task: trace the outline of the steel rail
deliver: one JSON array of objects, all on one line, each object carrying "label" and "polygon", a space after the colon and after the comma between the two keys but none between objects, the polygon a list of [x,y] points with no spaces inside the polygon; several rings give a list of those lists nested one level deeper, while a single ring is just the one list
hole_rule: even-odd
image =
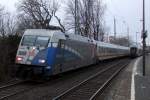
[{"label": "steel rail", "polygon": [[96,100],[96,99],[99,95],[103,93],[104,90],[111,82],[121,71],[122,70],[130,63],[128,61],[128,63],[124,65],[111,76],[99,89],[95,92],[89,100]]},{"label": "steel rail", "polygon": [[18,82],[10,84],[4,85],[0,87],[0,90],[11,87],[16,85],[21,84],[27,81],[21,81],[19,82]]},{"label": "steel rail", "polygon": [[111,66],[107,68],[102,70],[99,72],[91,76],[80,83],[74,86],[63,93],[59,95],[58,96],[53,98],[52,100],[61,100],[59,99],[66,95],[70,93],[70,92],[74,90],[80,86],[84,84],[90,80],[105,72],[109,70],[115,66],[121,63],[122,62],[124,61],[121,61],[112,65],[109,65]]},{"label": "steel rail", "polygon": [[[10,97],[23,93],[27,91],[29,91],[37,87],[37,86],[41,86],[42,85],[47,84],[47,82],[45,83],[41,83],[37,85],[28,87],[24,87],[26,88],[19,91],[17,91],[13,93],[11,93],[7,95],[0,97],[0,100],[4,100],[9,98]],[[23,81],[21,84],[25,82],[26,82],[28,81]],[[7,88],[7,87],[6,86],[6,88]]]},{"label": "steel rail", "polygon": [[28,89],[25,89],[21,91],[17,91],[17,92],[6,95],[2,97],[0,97],[0,100],[3,100],[8,98],[12,96],[14,96],[18,94],[22,93],[31,89],[32,88]]},{"label": "steel rail", "polygon": [[[33,88],[25,88],[27,89],[23,89],[23,90],[12,93],[9,94],[4,96],[0,97],[0,100],[6,99],[12,96],[22,93],[31,89]],[[14,86],[20,85],[28,81],[21,81],[13,84],[12,84],[0,87],[0,89],[6,89]],[[1,90],[3,91],[5,90]]]}]

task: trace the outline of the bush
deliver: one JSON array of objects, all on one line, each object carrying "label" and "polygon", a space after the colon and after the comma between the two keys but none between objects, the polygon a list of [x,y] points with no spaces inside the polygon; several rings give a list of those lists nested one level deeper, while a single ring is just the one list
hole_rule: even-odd
[{"label": "bush", "polygon": [[11,35],[7,37],[0,38],[0,51],[1,49],[0,56],[0,80],[4,80],[10,78],[11,78],[11,77],[13,73],[12,73],[14,69],[13,66],[14,66],[15,58],[18,46],[21,38],[19,36],[15,35]]}]

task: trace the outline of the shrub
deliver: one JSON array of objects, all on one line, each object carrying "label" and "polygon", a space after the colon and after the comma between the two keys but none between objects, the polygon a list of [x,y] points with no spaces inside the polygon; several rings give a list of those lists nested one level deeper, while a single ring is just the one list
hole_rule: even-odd
[{"label": "shrub", "polygon": [[0,80],[4,80],[9,78],[13,75],[12,71],[13,73],[14,67],[15,57],[19,43],[19,42],[21,38],[19,36],[15,35],[10,35],[7,37],[0,38],[0,52],[1,50],[0,55]]}]

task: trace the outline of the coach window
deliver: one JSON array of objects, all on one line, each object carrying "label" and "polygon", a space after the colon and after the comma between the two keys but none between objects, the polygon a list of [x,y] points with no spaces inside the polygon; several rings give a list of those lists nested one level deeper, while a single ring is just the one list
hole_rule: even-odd
[{"label": "coach window", "polygon": [[112,48],[109,48],[109,51],[107,52],[112,53]]},{"label": "coach window", "polygon": [[113,55],[116,51],[113,47]]},{"label": "coach window", "polygon": [[108,48],[106,46],[105,51],[105,55],[108,55]]},{"label": "coach window", "polygon": [[101,57],[104,53],[103,47],[102,46],[101,51]]},{"label": "coach window", "polygon": [[111,54],[113,54],[113,49],[111,49]]},{"label": "coach window", "polygon": [[106,46],[105,50],[105,54],[108,55],[108,50],[109,50]]},{"label": "coach window", "polygon": [[115,55],[117,52],[117,51],[114,47],[113,52]]},{"label": "coach window", "polygon": [[105,52],[103,51],[105,51],[103,46],[102,50],[102,54],[103,56]]},{"label": "coach window", "polygon": [[103,47],[103,53],[105,56],[105,47]]}]

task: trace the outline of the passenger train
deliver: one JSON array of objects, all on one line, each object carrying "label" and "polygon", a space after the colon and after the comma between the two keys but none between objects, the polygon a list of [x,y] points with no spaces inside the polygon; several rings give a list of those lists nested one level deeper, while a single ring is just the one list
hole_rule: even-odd
[{"label": "passenger train", "polygon": [[72,70],[87,66],[95,63],[102,60],[119,57],[128,56],[130,55],[130,48],[107,43],[101,42],[85,37],[73,34],[67,34],[62,32],[58,30],[38,29],[27,29],[24,33],[24,34],[19,45],[16,57],[16,64],[18,65],[17,72],[17,76],[20,77],[28,77],[34,75],[39,75],[43,77],[47,77],[61,73]]}]

